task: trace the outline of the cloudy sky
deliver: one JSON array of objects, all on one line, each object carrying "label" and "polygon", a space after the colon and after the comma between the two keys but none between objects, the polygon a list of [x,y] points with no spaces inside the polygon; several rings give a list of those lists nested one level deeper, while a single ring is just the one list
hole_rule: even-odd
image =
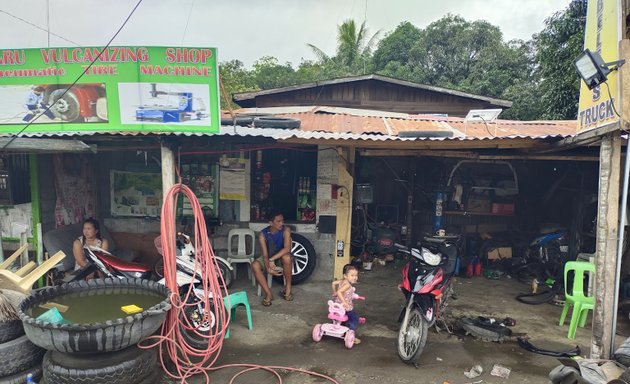
[{"label": "cloudy sky", "polygon": [[[461,15],[469,21],[483,19],[500,27],[506,40],[514,38],[527,39],[542,29],[545,18],[566,7],[571,0],[318,0],[144,0],[123,30],[113,41],[112,45],[154,45],[218,47],[219,60],[239,59],[249,66],[257,59],[265,55],[276,56],[280,62],[291,62],[296,66],[303,59],[309,60],[315,58],[305,43],[312,43],[331,55],[335,52],[336,26],[350,18],[360,21],[367,19],[367,25],[371,33],[381,30],[384,35],[406,20],[421,28],[449,13]],[[50,46],[103,46],[109,41],[139,0],[0,0],[0,49],[45,47],[49,44],[48,25],[51,32],[66,39],[50,35]]]}]

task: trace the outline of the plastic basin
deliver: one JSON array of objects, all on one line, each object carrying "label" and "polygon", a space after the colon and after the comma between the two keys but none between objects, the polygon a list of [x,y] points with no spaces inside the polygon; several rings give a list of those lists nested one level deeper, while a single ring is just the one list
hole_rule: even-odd
[{"label": "plastic basin", "polygon": [[[33,343],[45,349],[66,353],[100,353],[121,350],[137,343],[159,329],[171,307],[169,297],[171,292],[166,287],[153,281],[138,279],[95,279],[87,281],[79,281],[36,290],[21,303],[18,309],[18,314],[23,323],[26,335]],[[135,297],[150,297],[155,297],[155,304],[135,314],[127,315],[122,311],[112,311],[98,321],[88,322],[54,323],[36,319],[41,304],[76,299],[81,302],[99,303],[107,299],[124,297],[132,302]]]}]

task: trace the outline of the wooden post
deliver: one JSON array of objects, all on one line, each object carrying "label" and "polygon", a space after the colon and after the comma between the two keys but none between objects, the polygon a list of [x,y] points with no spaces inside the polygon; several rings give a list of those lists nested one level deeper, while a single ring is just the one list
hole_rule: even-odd
[{"label": "wooden post", "polygon": [[607,359],[611,356],[612,328],[613,315],[612,310],[614,305],[616,264],[619,206],[621,139],[617,131],[602,137],[600,151],[600,180],[598,198],[597,229],[596,240],[596,260],[595,305],[593,312],[593,324],[591,344],[591,359]]},{"label": "wooden post", "polygon": [[175,161],[174,154],[172,150],[168,145],[170,143],[162,141],[161,144],[161,159],[162,181],[163,197],[163,201],[166,201],[166,197],[169,190],[171,189],[175,182]]},{"label": "wooden post", "polygon": [[338,150],[339,157],[338,164],[338,178],[337,201],[335,248],[333,251],[334,259],[334,279],[343,279],[343,266],[350,262],[351,223],[353,198],[353,177],[351,173],[354,165],[354,148],[339,148]]}]

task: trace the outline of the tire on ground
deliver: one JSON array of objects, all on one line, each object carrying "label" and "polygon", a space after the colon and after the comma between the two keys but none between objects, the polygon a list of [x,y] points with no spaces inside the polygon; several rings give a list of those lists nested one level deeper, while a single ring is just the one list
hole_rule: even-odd
[{"label": "tire on ground", "polygon": [[30,341],[25,334],[13,340],[0,344],[0,377],[5,377],[17,374],[39,364],[45,351],[32,343]]},{"label": "tire on ground", "polygon": [[38,382],[42,375],[42,368],[41,364],[38,364],[32,367],[31,367],[24,371],[15,374],[10,376],[0,378],[0,384],[22,384],[26,383],[27,378],[28,374],[32,374],[34,382]]},{"label": "tire on ground", "polygon": [[24,334],[23,324],[21,320],[10,320],[6,321],[0,321],[0,343],[4,343],[15,339]]},{"label": "tire on ground", "polygon": [[76,355],[64,354],[54,351],[45,352],[43,366],[43,376],[46,383],[64,384],[68,383],[121,384],[137,383],[147,377],[158,368],[156,351],[152,349],[146,350],[134,346],[121,351],[86,355]]}]

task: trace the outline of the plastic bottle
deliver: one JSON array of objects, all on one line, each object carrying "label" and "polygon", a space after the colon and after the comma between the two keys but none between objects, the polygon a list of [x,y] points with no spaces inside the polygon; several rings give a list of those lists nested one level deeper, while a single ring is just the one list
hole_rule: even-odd
[{"label": "plastic bottle", "polygon": [[27,384],[34,384],[33,376],[30,372],[27,376],[26,381]]}]

